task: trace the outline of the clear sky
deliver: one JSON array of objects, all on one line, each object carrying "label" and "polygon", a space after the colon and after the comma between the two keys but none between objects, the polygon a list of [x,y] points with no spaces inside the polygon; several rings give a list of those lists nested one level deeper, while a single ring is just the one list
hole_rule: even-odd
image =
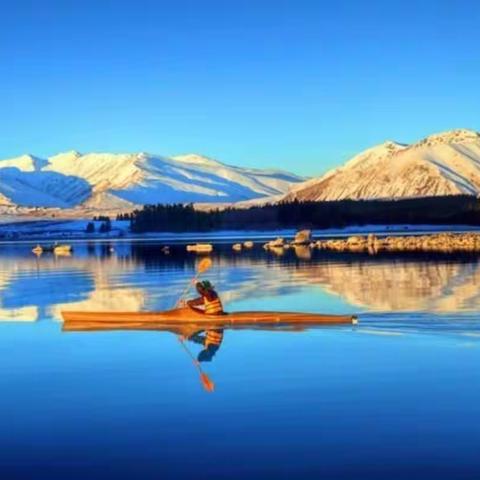
[{"label": "clear sky", "polygon": [[363,149],[389,139],[408,143],[434,132],[455,128],[480,129],[480,3],[476,0],[361,0],[352,1],[333,0],[127,0],[4,0],[0,17],[0,159],[27,152],[44,156],[68,150],[125,152],[142,151],[167,155],[198,152],[232,164],[262,167],[281,167],[308,175],[317,175]]}]

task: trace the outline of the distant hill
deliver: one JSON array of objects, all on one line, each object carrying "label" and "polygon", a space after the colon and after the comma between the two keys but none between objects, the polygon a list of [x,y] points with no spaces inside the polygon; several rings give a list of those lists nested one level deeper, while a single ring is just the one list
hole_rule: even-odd
[{"label": "distant hill", "polygon": [[132,154],[91,153],[84,154],[72,151],[44,159],[30,155],[24,155],[16,158],[0,160],[0,209],[16,210],[37,209],[37,213],[46,208],[83,212],[125,211],[145,204],[205,202],[212,203],[230,203],[286,193],[291,185],[303,181],[302,177],[279,170],[264,170],[235,167],[195,154],[186,155],[169,158],[142,153]]},{"label": "distant hill", "polygon": [[455,130],[429,136],[411,146],[389,141],[369,149],[355,156],[343,166],[330,171],[324,175],[294,186],[281,200],[315,201],[351,199],[355,200],[412,198],[467,194],[476,196],[480,194],[480,134],[470,130]]}]

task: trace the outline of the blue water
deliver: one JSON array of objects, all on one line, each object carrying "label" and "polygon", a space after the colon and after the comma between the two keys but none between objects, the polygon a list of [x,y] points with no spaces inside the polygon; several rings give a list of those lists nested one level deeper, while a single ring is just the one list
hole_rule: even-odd
[{"label": "blue water", "polygon": [[[479,479],[480,403],[480,293],[480,262],[476,257],[411,255],[375,257],[315,252],[309,260],[304,252],[290,251],[278,257],[257,247],[251,252],[233,253],[227,244],[216,248],[212,257],[215,264],[205,277],[215,283],[229,310],[288,310],[358,314],[360,325],[316,328],[303,331],[226,330],[224,341],[212,361],[202,365],[215,384],[214,393],[203,391],[196,369],[172,333],[157,331],[62,332],[60,310],[163,309],[172,305],[192,275],[198,258],[177,246],[167,257],[156,243],[123,243],[113,244],[78,244],[72,257],[33,256],[26,245],[2,245],[0,251],[0,357],[3,362],[0,389],[0,479],[162,479],[191,478],[460,479]],[[188,343],[195,356],[202,348]]]}]

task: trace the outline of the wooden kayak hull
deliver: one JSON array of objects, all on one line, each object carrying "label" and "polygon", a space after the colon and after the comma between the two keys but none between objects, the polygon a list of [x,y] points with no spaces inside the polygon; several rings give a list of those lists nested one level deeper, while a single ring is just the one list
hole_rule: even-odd
[{"label": "wooden kayak hull", "polygon": [[189,308],[181,308],[159,312],[97,312],[75,311],[61,311],[64,322],[63,330],[67,330],[134,329],[169,329],[185,325],[190,325],[198,327],[223,328],[228,327],[279,326],[300,326],[351,324],[357,323],[356,317],[351,315],[326,315],[310,313],[288,312],[250,311],[226,313],[222,315],[206,315],[195,311]]}]

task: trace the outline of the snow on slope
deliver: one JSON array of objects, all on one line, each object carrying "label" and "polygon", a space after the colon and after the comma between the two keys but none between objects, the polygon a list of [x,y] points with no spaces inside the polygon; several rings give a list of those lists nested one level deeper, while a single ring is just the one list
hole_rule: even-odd
[{"label": "snow on slope", "polygon": [[13,203],[20,206],[47,207],[56,207],[65,208],[73,206],[80,202],[85,200],[90,194],[91,188],[88,182],[74,176],[66,176],[56,172],[50,172],[42,170],[38,171],[23,171],[14,167],[0,168],[0,194],[6,197]]},{"label": "snow on slope", "polygon": [[0,205],[3,201],[22,207],[48,207],[96,210],[123,210],[149,203],[198,202],[233,202],[273,195],[284,194],[292,184],[301,182],[304,178],[282,171],[247,169],[226,165],[215,160],[193,154],[170,158],[142,153],[134,154],[124,154],[94,153],[83,155],[75,151],[71,151],[53,156],[45,160],[27,155],[12,159],[0,160]]},{"label": "snow on slope", "polygon": [[25,172],[29,172],[39,170],[47,164],[48,164],[48,161],[35,157],[31,155],[26,154],[19,157],[9,159],[1,160],[0,166],[1,168],[10,167],[18,168],[21,171]]},{"label": "snow on slope", "polygon": [[14,204],[7,198],[7,197],[0,193],[0,207],[10,206]]},{"label": "snow on slope", "polygon": [[[227,179],[247,186],[251,189],[263,193],[260,196],[275,195],[287,191],[292,184],[299,183],[304,179],[299,176],[280,170],[266,170],[243,168],[228,166],[217,161],[194,154],[173,157],[174,160],[193,165],[201,165],[202,169],[210,171],[212,173],[216,173]],[[247,200],[260,197],[259,196],[246,198],[242,200]]]},{"label": "snow on slope", "polygon": [[412,145],[404,145],[393,142],[388,142],[369,149],[354,157],[343,166],[328,172],[321,177],[293,186],[284,199],[289,200],[293,199],[318,201],[322,200],[399,198],[464,194],[480,195],[480,133],[468,130],[454,130],[448,132],[432,135]]}]

